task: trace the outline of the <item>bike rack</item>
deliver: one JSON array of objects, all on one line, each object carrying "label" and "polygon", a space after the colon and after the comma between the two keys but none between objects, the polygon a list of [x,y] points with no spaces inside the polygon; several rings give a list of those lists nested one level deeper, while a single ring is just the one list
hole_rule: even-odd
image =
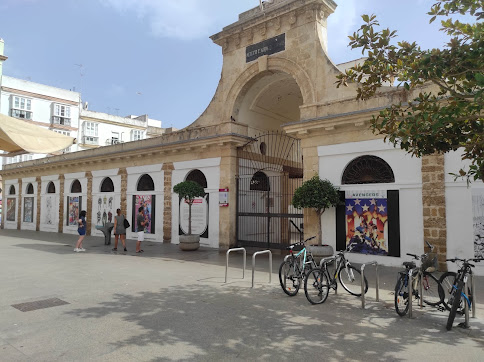
[{"label": "bike rack", "polygon": [[361,295],[362,309],[365,309],[365,286],[364,279],[365,281],[364,270],[366,266],[367,265],[375,265],[376,275],[376,301],[379,302],[379,281],[378,264],[376,261],[372,261],[361,265]]},{"label": "bike rack", "polygon": [[475,287],[475,283],[474,274],[471,274],[471,294],[473,299],[472,304],[473,308],[472,309],[472,318],[476,318],[476,309],[477,303],[476,298]]},{"label": "bike rack", "polygon": [[413,269],[410,269],[408,275],[408,281],[407,285],[408,291],[408,297],[409,303],[408,314],[409,318],[413,318],[413,309],[412,305],[413,295]]},{"label": "bike rack", "polygon": [[229,262],[229,256],[230,252],[237,251],[243,251],[244,256],[243,263],[243,274],[242,279],[246,278],[245,277],[246,261],[246,249],[241,247],[242,248],[235,248],[229,249],[226,253],[226,260],[225,279],[225,283],[227,283],[228,266]]},{"label": "bike rack", "polygon": [[254,281],[255,263],[255,259],[257,255],[264,254],[269,254],[269,284],[271,283],[272,265],[272,254],[270,250],[265,250],[263,251],[259,251],[253,254],[252,259],[252,289],[254,286]]},{"label": "bike rack", "polygon": [[[332,256],[330,257],[322,258],[320,262],[320,270],[322,267],[323,263],[325,263],[332,260],[336,260],[337,256]],[[337,295],[337,288],[335,288],[334,291],[335,291],[335,295]]]}]

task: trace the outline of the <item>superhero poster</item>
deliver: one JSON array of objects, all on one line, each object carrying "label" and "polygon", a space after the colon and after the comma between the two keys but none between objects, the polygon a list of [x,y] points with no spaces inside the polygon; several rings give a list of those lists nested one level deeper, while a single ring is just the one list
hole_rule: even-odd
[{"label": "superhero poster", "polygon": [[388,255],[388,240],[387,191],[345,191],[346,246],[350,248],[352,252],[356,252],[364,254],[383,255]]},{"label": "superhero poster", "polygon": [[143,213],[145,221],[149,221],[145,226],[145,230],[144,228],[145,233],[155,234],[154,228],[154,224],[151,222],[154,221],[154,207],[155,195],[133,195],[134,200],[133,205],[134,205],[133,214],[135,216],[132,225],[134,231],[137,232],[137,224],[136,220],[139,213],[138,211],[139,207],[143,206]]}]

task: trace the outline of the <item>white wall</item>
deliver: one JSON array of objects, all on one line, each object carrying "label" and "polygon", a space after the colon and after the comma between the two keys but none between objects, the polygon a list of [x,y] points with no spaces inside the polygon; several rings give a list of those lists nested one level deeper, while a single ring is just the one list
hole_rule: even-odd
[{"label": "white wall", "polygon": [[[65,174],[64,185],[64,197],[62,201],[64,205],[63,225],[62,229],[64,233],[69,234],[73,234],[77,235],[77,225],[67,225],[67,215],[69,207],[67,203],[67,197],[75,197],[82,196],[80,211],[84,210],[88,211],[87,208],[87,184],[88,180],[85,176],[85,172],[75,173]],[[73,183],[76,179],[79,180],[82,189],[80,194],[78,193],[71,193],[71,188]],[[91,215],[87,214],[87,218],[91,218]]]},{"label": "white wall", "polygon": [[[58,175],[54,175],[52,176],[45,176],[41,177],[41,210],[40,231],[53,232],[58,232],[59,216],[59,200],[60,182],[58,179]],[[53,181],[55,188],[55,194],[51,194],[47,193],[48,185]]]},{"label": "white wall", "polygon": [[[342,190],[399,190],[400,218],[400,238],[401,248],[400,253],[401,257],[383,256],[356,254],[350,254],[350,260],[361,263],[376,260],[379,264],[391,266],[401,266],[404,260],[408,260],[405,253],[423,253],[423,221],[421,175],[421,160],[410,156],[403,151],[379,140],[357,142],[335,145],[318,147],[319,165],[319,175],[321,179],[327,179]],[[394,173],[396,183],[381,184],[341,185],[342,175],[347,165],[354,159],[365,155],[371,155],[379,157],[388,163]],[[336,249],[336,213],[334,208],[326,211],[322,216],[323,242],[332,246]]]},{"label": "white wall", "polygon": [[[96,171],[92,171],[93,178],[92,191],[92,209],[89,216],[89,210],[87,210],[88,214],[87,217],[91,218],[91,235],[96,236],[105,236],[101,231],[96,229],[96,225],[102,225],[102,216],[106,212],[107,215],[111,211],[111,222],[114,222],[114,218],[116,211],[116,209],[120,207],[121,197],[121,176],[117,175],[119,169],[115,169]],[[110,177],[113,182],[115,192],[101,192],[101,184],[106,177]],[[100,199],[102,203],[98,203]],[[98,218],[100,214],[101,218]]]},{"label": "white wall", "polygon": [[[219,248],[219,199],[220,177],[220,158],[211,158],[207,159],[181,162],[175,162],[172,177],[172,190],[175,185],[185,180],[186,176],[193,170],[199,169],[205,176],[207,180],[207,187],[204,191],[209,194],[209,209],[208,213],[209,225],[209,235],[208,239],[204,238],[200,238],[200,245],[215,248]],[[178,195],[172,192],[172,243],[177,244],[179,243],[178,227],[179,223],[179,202]]]},{"label": "white wall", "polygon": [[[18,212],[19,196],[18,198],[19,192],[19,185],[17,180],[8,180],[4,182],[4,195],[2,207],[3,213],[2,219],[4,219],[4,229],[17,229]],[[15,199],[15,221],[7,221],[7,208],[8,202],[7,200],[12,198]],[[15,188],[15,195],[9,195],[9,191],[12,184]]]},{"label": "white wall", "polygon": [[[129,167],[127,169],[128,178],[127,193],[127,208],[126,217],[132,226],[127,231],[126,237],[129,239],[137,240],[137,234],[132,231],[133,221],[133,214],[137,216],[137,210],[133,211],[133,195],[156,195],[155,203],[155,220],[152,219],[152,224],[154,223],[156,233],[152,234],[145,233],[145,240],[148,240],[158,242],[163,242],[163,223],[164,201],[164,194],[163,190],[164,186],[164,171],[162,171],[163,164],[158,164],[149,166]],[[138,180],[145,174],[147,174],[153,179],[155,190],[153,191],[137,191]]]}]

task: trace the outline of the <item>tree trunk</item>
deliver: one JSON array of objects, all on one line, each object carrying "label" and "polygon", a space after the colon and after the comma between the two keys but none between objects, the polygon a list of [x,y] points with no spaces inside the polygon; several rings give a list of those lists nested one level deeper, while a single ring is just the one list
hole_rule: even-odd
[{"label": "tree trunk", "polygon": [[192,202],[189,202],[188,204],[189,208],[189,212],[188,219],[189,217],[188,224],[188,235],[191,235],[191,212]]},{"label": "tree trunk", "polygon": [[318,232],[318,245],[322,245],[323,244],[322,239],[322,216],[323,212],[318,212],[318,221],[319,225]]}]

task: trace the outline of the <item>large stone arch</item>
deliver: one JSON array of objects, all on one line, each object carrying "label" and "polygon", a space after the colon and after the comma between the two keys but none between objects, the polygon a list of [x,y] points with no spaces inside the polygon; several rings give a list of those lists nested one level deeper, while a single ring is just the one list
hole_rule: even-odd
[{"label": "large stone arch", "polygon": [[285,58],[274,56],[268,57],[266,56],[261,58],[242,72],[233,84],[228,93],[225,102],[226,105],[225,110],[224,119],[230,119],[235,105],[239,96],[254,79],[267,73],[273,71],[285,73],[294,79],[300,89],[303,99],[303,105],[314,104],[316,100],[314,87],[307,72],[300,66],[296,63]]}]

